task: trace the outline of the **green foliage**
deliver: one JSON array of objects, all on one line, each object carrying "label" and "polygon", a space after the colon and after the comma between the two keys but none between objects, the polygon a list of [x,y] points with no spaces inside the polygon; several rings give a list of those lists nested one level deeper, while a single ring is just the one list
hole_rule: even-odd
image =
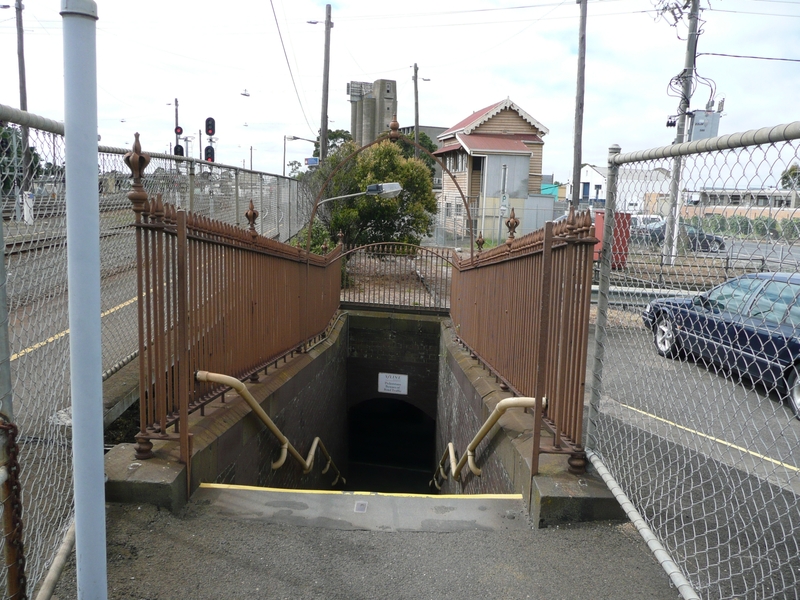
[{"label": "green foliage", "polygon": [[787,241],[792,242],[800,239],[800,218],[783,218],[780,223],[781,236]]},{"label": "green foliage", "polygon": [[724,214],[713,214],[705,217],[702,224],[702,228],[707,231],[713,233],[721,233],[726,231],[728,227],[728,221]]},{"label": "green foliage", "polygon": [[735,215],[728,217],[727,222],[728,228],[728,232],[733,235],[742,235],[744,236],[752,234],[752,223],[748,218],[742,215]]},{"label": "green foliage", "polygon": [[[358,245],[381,242],[399,242],[419,244],[423,235],[429,234],[432,224],[432,218],[436,210],[436,202],[433,194],[430,173],[421,161],[404,158],[397,145],[387,141],[365,150],[354,159],[352,168],[344,169],[334,177],[332,190],[325,194],[329,197],[365,190],[368,185],[377,183],[398,182],[404,189],[398,197],[386,199],[372,196],[363,196],[334,202],[331,211],[330,232],[344,232],[345,243]],[[344,146],[337,155],[348,150]]]},{"label": "green foliage", "polygon": [[800,189],[800,166],[798,163],[794,163],[782,173],[780,181],[781,183],[781,187],[785,189]]},{"label": "green foliage", "polygon": [[[411,143],[401,138],[397,143],[404,157],[411,160],[414,156],[416,147]],[[437,150],[437,146],[425,132],[420,132],[419,137],[419,145],[426,149],[432,153]],[[435,160],[430,156],[424,152],[420,151],[419,156],[420,160],[426,165],[430,172],[432,178],[435,174]]]},{"label": "green foliage", "polygon": [[[327,242],[329,252],[333,248],[334,244],[330,238],[328,229],[321,221],[315,220],[312,227],[311,244],[311,252],[320,255],[324,254],[322,247]],[[306,227],[299,232],[290,242],[292,246],[304,249],[306,248],[308,237],[308,228]]]},{"label": "green foliage", "polygon": [[694,227],[698,228],[702,228],[702,222],[700,217],[696,215],[692,216],[689,220],[689,224]]},{"label": "green foliage", "polygon": [[15,127],[5,127],[0,130],[0,185],[3,195],[10,194],[15,187],[20,190],[31,190],[33,179],[41,175],[42,171],[41,164],[41,159],[35,148],[31,146],[29,154],[30,168],[28,180],[25,180],[24,164],[26,159],[23,149],[23,142],[22,131]]},{"label": "green foliage", "polygon": [[[353,141],[353,137],[349,131],[341,129],[328,130],[327,147],[328,148],[327,155],[329,156],[347,142]],[[318,135],[316,139],[314,150],[312,157],[320,157],[320,136]]]},{"label": "green foliage", "polygon": [[777,220],[770,217],[759,216],[752,220],[752,224],[753,230],[756,235],[763,237],[769,237],[770,233],[777,231]]}]

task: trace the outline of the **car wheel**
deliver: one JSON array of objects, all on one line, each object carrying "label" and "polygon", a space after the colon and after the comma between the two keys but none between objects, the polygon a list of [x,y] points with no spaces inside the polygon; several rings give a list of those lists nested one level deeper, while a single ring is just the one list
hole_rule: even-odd
[{"label": "car wheel", "polygon": [[787,379],[786,395],[786,399],[790,407],[793,411],[796,417],[800,418],[800,365],[796,365],[791,368],[789,376]]},{"label": "car wheel", "polygon": [[720,251],[721,247],[720,242],[717,240],[713,240],[709,242],[709,251],[712,252],[717,253]]},{"label": "car wheel", "polygon": [[677,357],[679,348],[674,326],[673,322],[666,316],[662,315],[657,318],[654,329],[654,343],[659,354],[669,358]]}]

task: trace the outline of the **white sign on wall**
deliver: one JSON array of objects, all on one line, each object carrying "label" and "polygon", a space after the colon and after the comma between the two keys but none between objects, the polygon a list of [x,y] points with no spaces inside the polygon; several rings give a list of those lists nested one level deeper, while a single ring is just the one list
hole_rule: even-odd
[{"label": "white sign on wall", "polygon": [[379,373],[378,386],[378,392],[401,395],[408,395],[408,375],[387,373]]}]

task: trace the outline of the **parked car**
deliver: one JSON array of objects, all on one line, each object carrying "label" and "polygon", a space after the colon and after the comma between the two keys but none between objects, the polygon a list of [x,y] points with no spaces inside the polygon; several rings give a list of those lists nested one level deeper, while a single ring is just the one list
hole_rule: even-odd
[{"label": "parked car", "polygon": [[654,224],[662,224],[666,221],[661,215],[649,214],[631,214],[631,228],[632,232],[644,229],[646,226]]},{"label": "parked car", "polygon": [[657,299],[649,303],[642,315],[644,324],[652,331],[657,352],[663,356],[673,358],[683,354],[702,359],[747,376],[754,382],[761,382],[769,389],[777,387],[800,419],[800,298],[800,273],[757,273],[734,278],[706,292],[693,297],[678,297]]},{"label": "parked car", "polygon": [[[703,230],[690,225],[680,224],[680,235],[685,236],[688,242],[690,248],[694,251],[701,251],[718,252],[725,249],[725,243],[723,237],[703,231]],[[632,231],[632,237],[633,241],[646,244],[657,245],[662,245],[664,242],[666,226],[666,222],[656,222],[647,225],[642,228]]]}]

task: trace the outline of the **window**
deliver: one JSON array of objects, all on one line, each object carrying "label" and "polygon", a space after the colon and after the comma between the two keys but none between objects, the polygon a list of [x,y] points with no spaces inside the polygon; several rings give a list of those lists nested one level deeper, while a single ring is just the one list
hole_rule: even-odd
[{"label": "window", "polygon": [[761,286],[762,280],[755,278],[743,278],[730,281],[710,291],[707,297],[710,307],[715,312],[723,312],[738,313],[746,303],[757,288]]},{"label": "window", "polygon": [[[750,317],[777,324],[783,321],[789,313],[789,306],[793,304],[795,298],[800,290],[800,286],[782,282],[773,281],[766,284],[756,298],[751,308]],[[791,315],[792,319],[800,319],[800,311],[794,310]]]}]

